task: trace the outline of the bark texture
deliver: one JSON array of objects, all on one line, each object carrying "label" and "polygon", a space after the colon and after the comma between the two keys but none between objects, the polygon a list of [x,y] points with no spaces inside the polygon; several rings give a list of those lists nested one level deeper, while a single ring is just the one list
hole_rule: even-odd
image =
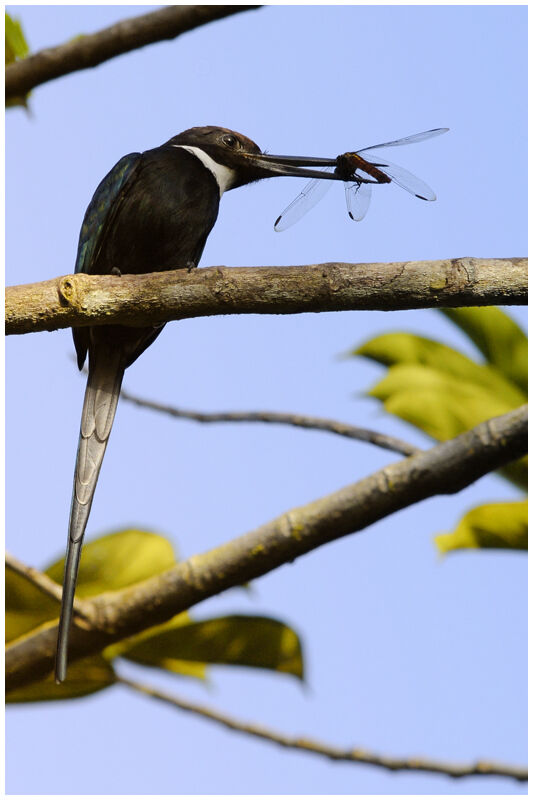
[{"label": "bark texture", "polygon": [[492,259],[458,258],[435,261],[355,264],[333,263],[286,267],[213,267],[195,270],[188,275],[185,270],[116,276],[92,276],[80,273],[33,284],[6,288],[6,334],[18,334],[72,327],[112,324],[140,326],[186,318],[228,314],[282,314],[350,310],[398,310],[403,309],[497,305],[521,305],[527,303],[527,258]]}]

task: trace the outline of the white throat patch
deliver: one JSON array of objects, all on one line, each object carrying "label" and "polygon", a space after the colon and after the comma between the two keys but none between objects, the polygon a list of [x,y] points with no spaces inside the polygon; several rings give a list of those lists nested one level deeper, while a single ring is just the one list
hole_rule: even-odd
[{"label": "white throat patch", "polygon": [[196,156],[209,170],[215,178],[219,188],[220,196],[234,184],[235,174],[234,170],[218,163],[207,154],[200,148],[194,146],[174,145],[174,147],[185,150]]}]

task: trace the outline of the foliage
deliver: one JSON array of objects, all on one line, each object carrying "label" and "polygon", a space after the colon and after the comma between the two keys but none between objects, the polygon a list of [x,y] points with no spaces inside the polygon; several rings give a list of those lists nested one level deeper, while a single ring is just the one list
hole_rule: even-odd
[{"label": "foliage", "polygon": [[[14,19],[7,13],[5,13],[5,65],[7,66],[19,59],[25,58],[28,54],[29,48],[19,20]],[[27,99],[30,95],[25,95],[24,97],[12,98],[6,101],[7,107],[12,106],[21,105],[27,108]]]},{"label": "foliage", "polygon": [[[462,329],[484,358],[484,363],[480,363],[441,342],[406,332],[390,333],[371,339],[353,351],[351,355],[363,356],[388,367],[387,375],[367,392],[382,402],[386,410],[415,426],[437,440],[442,441],[453,437],[494,416],[507,412],[527,402],[527,338],[519,326],[499,308],[483,308],[444,309],[440,311],[452,322]],[[438,547],[443,550],[466,546],[464,542],[477,542],[478,547],[494,547],[497,526],[499,546],[522,549],[524,538],[516,533],[521,526],[523,517],[516,503],[516,512],[510,507],[514,504],[501,504],[508,506],[505,513],[495,514],[492,523],[487,520],[488,511],[483,515],[485,535],[479,530],[474,534],[475,513],[471,512],[464,518],[450,538],[439,537]],[[527,488],[527,458],[502,468],[501,474],[523,490]],[[494,510],[492,505],[479,508]]]},{"label": "foliage", "polygon": [[445,553],[455,549],[472,548],[499,548],[527,550],[527,501],[486,504],[473,509],[462,518],[453,532],[435,537],[435,542],[440,552]]},{"label": "foliage", "polygon": [[[208,664],[254,667],[303,678],[303,657],[299,637],[292,629],[280,621],[263,616],[233,615],[194,622],[187,611],[168,621],[106,648],[102,654],[74,662],[69,667],[67,680],[58,687],[51,677],[6,694],[7,702],[27,702],[63,699],[91,694],[111,686],[116,680],[113,663],[117,657],[185,676],[205,679]],[[84,549],[80,565],[78,592],[80,598],[125,588],[172,568],[177,562],[170,542],[159,534],[138,530],[125,530],[104,536],[87,544]],[[59,603],[45,594],[28,579],[6,569],[6,642],[33,635],[38,627],[57,625]],[[61,582],[64,560],[50,566],[45,573],[54,580]]]},{"label": "foliage", "polygon": [[5,64],[7,65],[13,62],[17,59],[24,58],[29,53],[29,48],[26,40],[19,20],[15,20],[7,13],[5,13]]}]

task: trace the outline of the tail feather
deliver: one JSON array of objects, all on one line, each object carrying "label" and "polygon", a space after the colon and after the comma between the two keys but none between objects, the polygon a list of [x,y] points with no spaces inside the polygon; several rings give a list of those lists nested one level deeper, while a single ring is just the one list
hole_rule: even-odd
[{"label": "tail feather", "polygon": [[114,419],[124,372],[124,356],[119,348],[108,348],[100,346],[89,353],[89,373],[83,408],[75,471],[69,526],[69,533],[63,583],[63,589],[56,659],[56,682],[61,682],[66,678],[68,642],[72,618],[74,597],[83,538],[88,519],[101,466]]}]

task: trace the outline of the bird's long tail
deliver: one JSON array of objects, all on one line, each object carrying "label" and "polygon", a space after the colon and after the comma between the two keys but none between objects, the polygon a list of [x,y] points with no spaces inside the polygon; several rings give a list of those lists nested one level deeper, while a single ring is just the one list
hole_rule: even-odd
[{"label": "bird's long tail", "polygon": [[120,347],[112,348],[100,345],[91,349],[89,357],[89,372],[82,415],[79,443],[77,454],[69,526],[69,532],[63,582],[63,589],[57,647],[55,676],[58,683],[64,681],[66,676],[68,642],[72,618],[74,597],[83,538],[90,511],[99,473],[114,419],[124,372],[124,358]]}]

